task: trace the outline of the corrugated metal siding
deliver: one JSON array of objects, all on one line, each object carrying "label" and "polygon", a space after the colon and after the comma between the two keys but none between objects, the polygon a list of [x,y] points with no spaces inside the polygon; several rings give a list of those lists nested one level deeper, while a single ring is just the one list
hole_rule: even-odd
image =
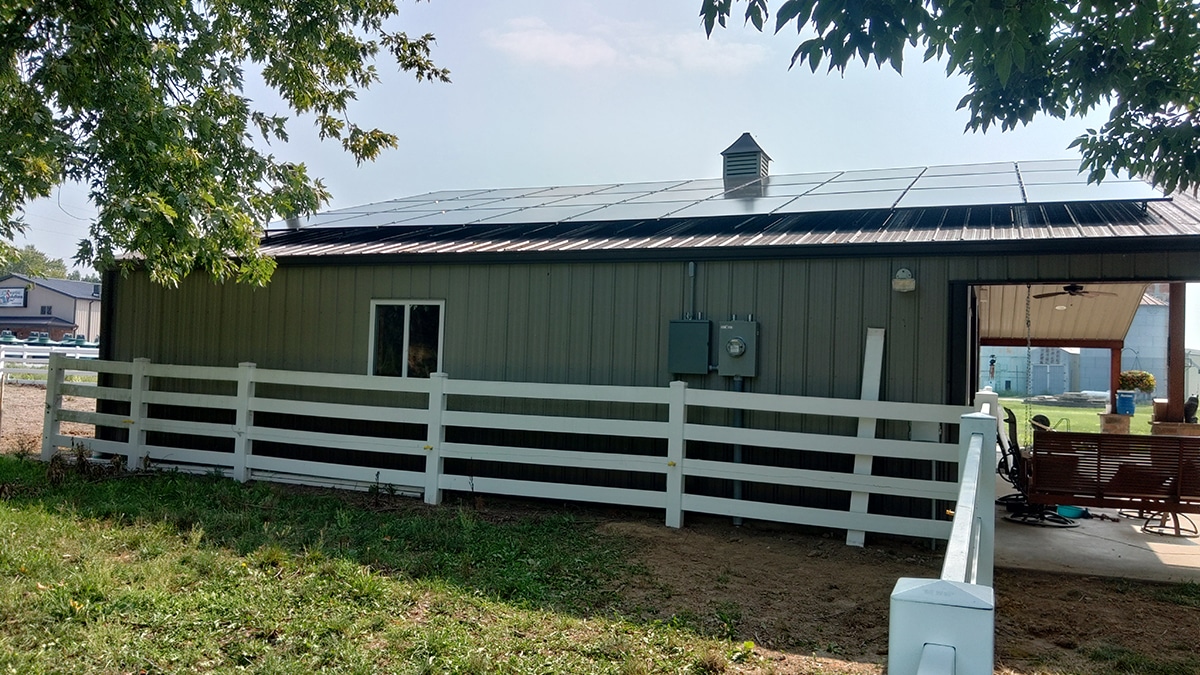
[{"label": "corrugated metal siding", "polygon": [[[372,299],[445,300],[443,367],[453,378],[657,386],[668,384],[666,324],[686,312],[689,284],[685,262],[516,263],[512,264],[289,265],[285,259],[266,288],[214,284],[197,274],[175,289],[159,288],[140,273],[117,280],[112,289],[114,321],[104,329],[114,358],[125,360],[143,356],[165,363],[231,366],[249,360],[264,368],[366,373]],[[792,258],[783,260],[697,260],[696,309],[714,322],[714,361],[718,320],[752,315],[760,324],[758,376],[747,380],[747,391],[858,398],[866,328],[886,328],[882,399],[945,403],[951,283],[1077,279],[1200,279],[1200,259],[1193,255],[1117,254],[969,257]],[[746,460],[788,466],[850,470],[846,457],[745,447]],[[746,498],[833,508],[846,500],[845,493],[747,485]],[[854,420],[756,414],[748,425],[854,434]],[[877,461],[877,474],[927,476],[932,469],[925,461]],[[895,513],[929,513],[931,503],[875,499],[870,508]],[[889,280],[899,267],[911,268],[917,281],[916,293],[892,293]],[[603,473],[556,470],[546,474],[550,479],[595,484],[607,481]],[[684,377],[691,387],[728,389],[730,380],[714,374]],[[533,445],[581,449],[581,438],[543,434]],[[688,456],[728,459],[731,447],[691,444]],[[728,495],[732,485],[726,481],[689,481],[689,490]],[[547,404],[538,412],[561,415],[586,404]],[[907,437],[907,425],[889,422],[880,429],[890,437]],[[276,448],[300,458],[323,450]],[[729,424],[727,413],[713,413],[702,421]],[[480,464],[469,469],[477,476],[494,470]]]},{"label": "corrugated metal siding", "polygon": [[[662,386],[667,384],[665,324],[685,312],[689,284],[684,262],[611,263],[586,264],[281,266],[267,288],[214,284],[199,276],[188,277],[179,289],[161,289],[137,273],[115,284],[114,324],[108,333],[117,359],[145,356],[159,362],[224,365],[250,360],[265,368],[366,373],[371,299],[438,299],[446,301],[444,367],[455,378]],[[949,282],[1090,278],[1135,279],[1200,278],[1200,261],[1188,256],[1102,254],[1073,256],[1012,256],[994,259],[959,257],[729,261],[699,261],[696,308],[713,321],[752,314],[761,324],[759,376],[748,383],[751,390],[777,393],[857,397],[865,328],[879,326],[888,329],[884,395],[892,400],[941,401],[944,385]],[[889,281],[896,267],[913,269],[919,291],[907,294],[891,292]],[[724,379],[715,376],[686,378],[692,386],[724,387]]]}]

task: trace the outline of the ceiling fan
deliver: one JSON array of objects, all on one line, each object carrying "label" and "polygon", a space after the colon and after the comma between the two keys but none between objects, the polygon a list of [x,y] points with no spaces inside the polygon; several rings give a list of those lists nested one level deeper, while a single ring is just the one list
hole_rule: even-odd
[{"label": "ceiling fan", "polygon": [[1075,297],[1117,296],[1116,293],[1104,291],[1086,291],[1083,285],[1073,283],[1062,286],[1062,291],[1037,294],[1031,296],[1035,299],[1040,299],[1064,295]]}]

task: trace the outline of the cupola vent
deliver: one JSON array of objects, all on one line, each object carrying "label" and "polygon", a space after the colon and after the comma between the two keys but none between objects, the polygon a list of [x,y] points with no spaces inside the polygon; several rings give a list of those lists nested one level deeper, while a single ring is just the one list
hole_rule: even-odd
[{"label": "cupola vent", "polygon": [[726,190],[733,190],[759,180],[767,176],[770,158],[748,132],[742,134],[734,143],[721,153],[723,157],[723,177]]}]

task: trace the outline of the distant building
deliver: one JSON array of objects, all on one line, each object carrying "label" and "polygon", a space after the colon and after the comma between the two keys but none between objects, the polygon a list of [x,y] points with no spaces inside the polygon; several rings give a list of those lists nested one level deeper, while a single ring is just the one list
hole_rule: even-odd
[{"label": "distant building", "polygon": [[[1070,391],[1079,391],[1079,355],[1081,350],[1075,348],[1035,347],[1028,349],[1021,347],[982,347],[980,357],[981,369],[979,381],[981,386],[989,386],[1002,395],[1055,395]],[[1027,350],[1033,362],[1032,372],[1026,372]]]},{"label": "distant building", "polygon": [[30,277],[20,274],[10,274],[0,278],[0,330],[10,330],[17,338],[26,339],[32,331],[47,332],[51,340],[61,340],[65,335],[81,334],[93,341],[100,337],[100,283]]},{"label": "distant building", "polygon": [[[1070,391],[1108,391],[1109,385],[1111,357],[1108,349],[1086,348],[1033,347],[1028,350],[1024,347],[982,347],[980,355],[980,383],[1004,395],[1054,395]],[[1168,319],[1167,284],[1151,284],[1143,296],[1125,337],[1122,352],[1122,370],[1145,370],[1154,375],[1157,387],[1153,396],[1164,397],[1166,393]],[[1033,364],[1032,373],[1026,373],[1027,350]]]},{"label": "distant building", "polygon": [[[1166,397],[1168,318],[1169,307],[1166,301],[1166,284],[1155,284],[1148,287],[1127,334],[1121,357],[1123,370],[1140,370],[1149,372],[1155,377],[1156,389],[1152,396]],[[1087,390],[1107,390],[1109,386],[1110,355],[1107,349],[1082,349],[1080,355],[1080,388]]]}]

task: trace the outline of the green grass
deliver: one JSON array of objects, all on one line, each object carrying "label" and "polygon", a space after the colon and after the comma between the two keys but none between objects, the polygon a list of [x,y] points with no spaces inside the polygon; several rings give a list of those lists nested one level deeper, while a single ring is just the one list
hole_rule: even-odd
[{"label": "green grass", "polygon": [[629,561],[632,544],[567,515],[540,513],[488,519],[466,508],[427,508],[416,501],[372,495],[302,491],[259,483],[243,485],[221,478],[169,474],[88,480],[71,472],[56,486],[47,482],[45,465],[0,455],[0,673],[118,672],[581,673],[720,672],[728,662],[758,659],[747,644],[700,634],[676,622],[634,622],[617,614],[620,578],[640,572]]},{"label": "green grass", "polygon": [[[1029,429],[1028,418],[1041,413],[1049,418],[1053,427],[1058,431],[1096,432],[1100,430],[1099,414],[1103,409],[1065,407],[1030,404],[1027,417],[1026,406],[1021,399],[1007,399],[1001,398],[1001,405],[1013,411],[1016,417],[1021,436],[1022,448],[1028,444]],[[1130,424],[1130,434],[1149,434],[1152,415],[1152,407],[1148,402],[1137,406]]]},{"label": "green grass", "polygon": [[1200,660],[1191,654],[1183,654],[1179,659],[1169,660],[1113,645],[1105,645],[1085,651],[1087,658],[1097,665],[1096,675],[1194,675],[1200,671]]}]

